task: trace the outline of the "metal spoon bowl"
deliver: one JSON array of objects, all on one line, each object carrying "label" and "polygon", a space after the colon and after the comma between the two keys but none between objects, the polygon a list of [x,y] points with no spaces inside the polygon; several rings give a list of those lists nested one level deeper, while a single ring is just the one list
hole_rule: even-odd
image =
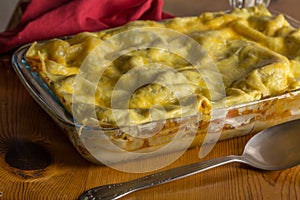
[{"label": "metal spoon bowl", "polygon": [[98,199],[104,200],[113,199],[117,199],[135,191],[147,188],[169,182],[195,174],[224,164],[235,162],[240,162],[259,169],[266,170],[283,170],[300,164],[300,120],[297,120],[285,123],[269,128],[258,133],[249,140],[245,147],[242,156],[237,156],[233,155],[196,163],[160,172],[139,178],[128,182],[106,185],[98,187],[88,190],[81,195],[79,199],[81,200]]}]

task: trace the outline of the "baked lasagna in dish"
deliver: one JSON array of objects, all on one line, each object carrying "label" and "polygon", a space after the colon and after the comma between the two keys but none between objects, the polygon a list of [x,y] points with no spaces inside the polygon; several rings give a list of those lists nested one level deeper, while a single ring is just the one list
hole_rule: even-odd
[{"label": "baked lasagna in dish", "polygon": [[[164,127],[156,135],[146,138],[136,138],[129,133],[115,134],[110,135],[114,143],[127,150],[137,150],[162,144],[171,140],[171,134],[177,131],[176,122],[171,119],[186,118],[197,115],[201,118],[198,132],[207,131],[206,125],[211,119],[211,110],[222,108],[230,108],[234,106],[246,104],[289,93],[300,88],[300,29],[292,26],[283,14],[272,15],[264,5],[253,7],[233,10],[229,12],[209,12],[196,16],[175,18],[163,21],[134,21],[117,28],[95,32],[84,32],[65,38],[57,38],[40,42],[34,42],[28,50],[25,57],[26,61],[32,68],[44,81],[59,99],[69,113],[77,116],[87,110],[85,105],[89,105],[94,114],[90,117],[81,117],[78,123],[85,125],[96,124],[104,128],[112,128],[150,123],[154,121],[165,120]],[[254,121],[257,117],[248,118],[244,121],[229,125],[225,123],[224,130],[244,125]],[[233,110],[225,115],[237,117],[249,111],[242,111]],[[203,142],[203,136],[199,136],[197,144]],[[98,47],[106,42],[105,48]],[[103,60],[99,63],[97,56]],[[256,112],[260,109],[258,105]],[[228,138],[233,136],[223,136]]]}]

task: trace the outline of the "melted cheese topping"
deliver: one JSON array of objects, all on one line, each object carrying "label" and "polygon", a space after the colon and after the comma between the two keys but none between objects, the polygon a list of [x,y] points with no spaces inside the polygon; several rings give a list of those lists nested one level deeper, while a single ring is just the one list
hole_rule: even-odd
[{"label": "melted cheese topping", "polygon": [[[85,32],[73,36],[67,39],[54,39],[39,43],[33,43],[26,55],[26,60],[39,74],[60,99],[70,113],[80,113],[87,110],[85,105],[90,105],[97,115],[92,119],[83,116],[80,123],[86,123],[90,120],[99,122],[103,126],[121,126],[144,123],[154,120],[182,117],[202,113],[209,113],[212,107],[219,107],[230,106],[262,99],[272,96],[279,95],[299,88],[300,68],[300,30],[293,28],[281,14],[274,16],[263,5],[245,9],[236,9],[228,13],[224,12],[204,13],[199,16],[176,18],[160,22],[148,21],[135,21],[118,28],[93,33]],[[117,56],[112,58],[97,47],[108,40],[110,47]],[[76,75],[81,73],[80,68],[87,58],[92,66],[83,72],[83,79],[76,79]],[[201,46],[201,51],[196,50],[192,42],[188,42],[180,35],[184,35]],[[160,31],[150,34],[145,34],[142,30],[150,27]],[[127,31],[131,34],[121,35],[119,39],[113,39],[117,35]],[[125,47],[131,51],[120,53],[120,47]],[[98,55],[103,63],[108,62],[108,66],[100,66]],[[140,48],[135,44],[143,44],[148,48]],[[89,79],[97,80],[96,84]],[[73,97],[76,92],[76,103]]]}]

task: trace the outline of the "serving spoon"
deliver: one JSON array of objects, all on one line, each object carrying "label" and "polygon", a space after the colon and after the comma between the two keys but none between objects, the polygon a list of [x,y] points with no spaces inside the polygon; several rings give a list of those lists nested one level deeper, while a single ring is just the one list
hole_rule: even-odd
[{"label": "serving spoon", "polygon": [[166,183],[195,174],[215,167],[234,162],[240,162],[259,169],[266,170],[283,170],[300,164],[300,119],[277,125],[264,130],[258,133],[249,140],[245,147],[242,155],[240,156],[232,155],[195,163],[148,175],[137,179],[126,182],[100,186],[86,191],[79,197],[79,200],[100,200],[117,199],[135,191]]}]

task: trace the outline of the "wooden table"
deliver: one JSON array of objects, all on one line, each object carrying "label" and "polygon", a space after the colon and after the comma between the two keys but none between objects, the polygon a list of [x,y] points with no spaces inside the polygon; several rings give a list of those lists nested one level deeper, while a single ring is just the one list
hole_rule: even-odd
[{"label": "wooden table", "polygon": [[[85,190],[100,185],[126,181],[146,175],[148,173],[138,174],[121,172],[108,167],[95,165],[83,159],[77,152],[59,128],[31,97],[19,80],[11,66],[10,61],[11,53],[0,56],[0,170],[0,200],[45,199],[76,199]],[[123,199],[231,199],[300,199],[300,166],[282,171],[265,171],[255,170],[240,164],[229,164],[171,183],[137,192],[129,195]],[[192,0],[167,0],[164,9],[177,15],[197,14],[206,10],[213,10],[228,9],[228,1]],[[221,142],[202,160],[233,154],[241,154],[244,146],[250,136],[246,136]],[[271,8],[281,11],[300,19],[298,0],[278,0],[271,3]],[[168,168],[182,165],[199,161],[198,154],[199,148],[188,151]]]}]

